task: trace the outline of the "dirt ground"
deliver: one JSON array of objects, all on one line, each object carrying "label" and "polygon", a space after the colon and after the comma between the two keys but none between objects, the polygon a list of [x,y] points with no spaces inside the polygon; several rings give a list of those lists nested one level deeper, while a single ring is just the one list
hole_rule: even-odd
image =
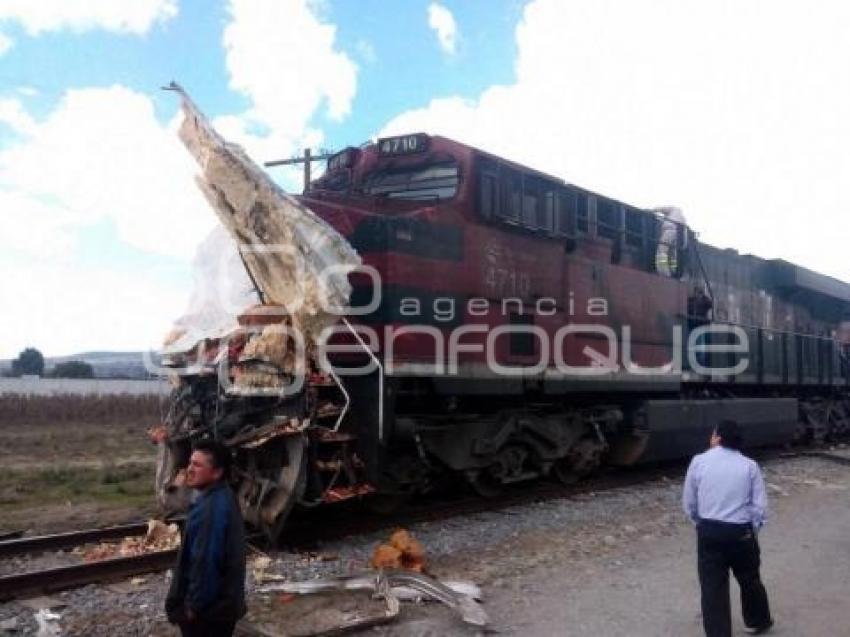
[{"label": "dirt ground", "polygon": [[[699,605],[695,532],[680,508],[681,478],[674,476],[651,483],[436,522],[416,524],[410,529],[426,548],[429,572],[442,579],[468,579],[481,586],[492,631],[501,635],[587,637],[698,637],[703,634]],[[844,605],[850,580],[850,466],[816,457],[775,458],[762,464],[770,498],[770,519],[761,536],[764,578],[776,624],[771,634],[783,637],[850,637],[850,626]],[[378,635],[421,636],[486,634],[462,625],[449,609],[438,604],[404,604],[398,620],[369,632]],[[305,598],[284,602],[250,594],[249,608],[261,605],[278,614],[277,635],[302,634],[309,624],[309,604]],[[381,533],[322,545],[321,550],[362,569],[380,537]],[[730,584],[735,635],[744,635],[736,583]],[[319,573],[301,572],[291,562],[278,570],[289,579],[310,579]]]},{"label": "dirt ground", "polygon": [[[467,579],[479,584],[491,622],[488,632],[463,626],[448,608],[435,604],[403,603],[400,617],[390,624],[366,632],[375,635],[423,636],[500,634],[504,635],[586,637],[698,637],[702,634],[693,529],[680,510],[681,479],[674,475],[656,482],[411,526],[410,530],[425,546],[429,571],[441,579]],[[850,467],[827,460],[802,457],[770,460],[763,465],[771,506],[771,518],[762,534],[763,572],[776,624],[771,634],[783,637],[850,637],[845,603],[850,578]],[[63,635],[175,635],[176,631],[165,622],[162,609],[168,574],[146,576],[143,587],[129,592],[94,586],[60,593]],[[365,570],[374,547],[388,535],[383,531],[322,544],[315,554],[321,558],[282,552],[276,555],[272,571],[288,579],[300,580]],[[249,622],[268,611],[277,616],[276,635],[306,634],[309,606],[321,600],[291,600],[256,592],[249,576]],[[16,620],[31,635],[32,613],[15,603],[0,604],[0,620]],[[734,634],[744,635],[737,599],[737,584],[732,584]],[[345,611],[349,604],[334,603],[330,611]]]},{"label": "dirt ground", "polygon": [[[696,572],[695,535],[692,527],[677,510],[670,511],[664,504],[675,503],[680,486],[677,480],[664,498],[649,497],[613,519],[605,519],[595,533],[602,541],[588,540],[594,525],[558,533],[550,530],[519,534],[506,541],[482,547],[479,557],[460,565],[447,558],[434,565],[446,575],[464,575],[485,584],[486,607],[495,628],[502,634],[583,637],[686,637],[703,635],[699,605],[699,588]],[[763,563],[762,573],[776,625],[770,634],[785,637],[850,637],[850,620],[845,607],[850,578],[850,467],[814,459],[803,461],[773,461],[764,468],[770,491],[771,517],[760,538]],[[451,618],[436,621],[432,612],[427,620],[411,614],[410,623],[381,631],[388,634],[471,634],[450,624]],[[734,635],[746,635],[740,615],[737,584],[731,584]]]},{"label": "dirt ground", "polygon": [[[694,532],[680,508],[681,477],[675,473],[651,483],[415,525],[409,529],[425,545],[429,571],[441,579],[469,579],[481,587],[492,630],[502,635],[586,637],[697,637],[702,636]],[[762,463],[770,500],[770,518],[761,536],[764,578],[776,624],[771,634],[783,637],[850,637],[850,626],[845,605],[850,581],[850,466],[814,457],[776,458]],[[112,441],[132,460],[122,464],[120,456],[85,452],[92,446],[80,441],[65,468],[46,469],[55,460],[34,451],[32,468],[19,467],[0,478],[0,493],[20,482],[18,471],[28,471],[35,486],[10,504],[6,495],[0,505],[0,525],[8,527],[28,520],[42,532],[50,527],[77,527],[142,517],[150,501],[149,465],[138,462],[149,449],[135,431],[126,430]],[[93,586],[57,594],[66,606],[61,610],[63,635],[176,635],[164,620],[162,608],[168,574],[149,575],[142,590],[129,593]],[[301,554],[275,553],[276,572],[288,579],[308,579],[366,569],[373,549],[388,533],[384,531],[318,545],[316,554],[333,557],[316,561]],[[448,608],[439,605],[404,603],[399,619],[367,634],[417,636],[486,634],[462,625]],[[306,620],[298,604],[249,590],[249,621],[259,607],[280,610],[279,635],[303,634]],[[0,620],[14,619],[31,628],[33,613],[14,603],[0,604]],[[734,634],[743,635],[736,584],[732,583]],[[0,428],[0,445],[7,444],[9,433]],[[81,428],[77,439],[81,441],[90,433]]]},{"label": "dirt ground", "polygon": [[23,531],[36,534],[69,530],[97,525],[116,524],[143,519],[153,511],[153,482],[156,448],[148,441],[143,423],[110,425],[75,422],[25,424],[0,422],[0,508],[0,531]]}]

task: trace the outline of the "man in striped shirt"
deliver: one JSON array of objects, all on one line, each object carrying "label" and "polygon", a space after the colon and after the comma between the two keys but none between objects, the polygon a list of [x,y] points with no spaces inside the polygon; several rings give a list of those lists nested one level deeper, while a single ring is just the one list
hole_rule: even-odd
[{"label": "man in striped shirt", "polygon": [[732,633],[729,591],[729,572],[730,568],[740,586],[743,618],[749,632],[756,634],[764,633],[773,625],[766,592],[760,577],[760,551],[756,535],[766,519],[767,501],[763,478],[756,462],[740,453],[741,435],[737,422],[727,420],[720,423],[711,436],[709,450],[694,457],[687,472],[683,493],[683,508],[696,525],[698,542],[698,564],[703,622],[707,637],[730,637]]}]

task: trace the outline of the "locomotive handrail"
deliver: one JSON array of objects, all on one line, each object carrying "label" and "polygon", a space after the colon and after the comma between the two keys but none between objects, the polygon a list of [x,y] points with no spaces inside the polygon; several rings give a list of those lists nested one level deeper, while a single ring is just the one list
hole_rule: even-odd
[{"label": "locomotive handrail", "polygon": [[[820,341],[834,343],[843,343],[838,338],[826,335],[820,335],[792,330],[766,327],[766,326],[742,322],[737,322],[726,319],[718,319],[714,318],[707,321],[711,324],[726,325],[748,329],[765,331],[780,335],[799,336],[806,338],[812,338]],[[687,319],[704,319],[704,317],[688,314],[678,314]]]},{"label": "locomotive handrail", "polygon": [[366,344],[360,335],[353,328],[347,319],[343,316],[342,320],[357,341],[370,357],[377,366],[379,374],[378,378],[379,382],[378,413],[378,441],[383,442],[384,418],[384,373],[383,366],[372,350]]},{"label": "locomotive handrail", "polygon": [[696,257],[703,279],[707,287],[708,295],[712,302],[712,308],[715,299],[712,287],[699,250],[699,240],[695,240],[691,242],[691,248]]},{"label": "locomotive handrail", "polygon": [[343,419],[347,413],[349,409],[351,401],[349,394],[334,371],[332,366],[328,366],[328,370],[334,381],[345,397],[345,404],[338,417],[333,429],[334,432],[338,431]]}]

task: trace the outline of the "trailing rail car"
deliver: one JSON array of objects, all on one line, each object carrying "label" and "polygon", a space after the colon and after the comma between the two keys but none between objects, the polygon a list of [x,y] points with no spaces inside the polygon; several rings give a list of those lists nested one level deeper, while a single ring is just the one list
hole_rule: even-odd
[{"label": "trailing rail car", "polygon": [[[739,420],[750,446],[841,436],[850,425],[850,285],[781,260],[767,260],[703,244],[677,209],[644,210],[444,137],[413,134],[384,139],[331,156],[323,175],[309,184],[299,200],[345,237],[363,258],[363,267],[349,276],[353,287],[350,310],[328,337],[323,365],[313,364],[302,390],[288,399],[226,395],[216,374],[184,376],[174,396],[158,476],[161,501],[177,501],[174,479],[187,459],[190,440],[213,431],[235,447],[240,500],[248,520],[275,536],[292,506],[324,504],[361,496],[395,500],[461,477],[485,497],[512,483],[543,476],[574,482],[603,463],[624,465],[686,456],[703,448],[709,431],[723,418]],[[259,445],[243,446],[246,422],[266,436]],[[287,430],[280,422],[301,423]]]}]

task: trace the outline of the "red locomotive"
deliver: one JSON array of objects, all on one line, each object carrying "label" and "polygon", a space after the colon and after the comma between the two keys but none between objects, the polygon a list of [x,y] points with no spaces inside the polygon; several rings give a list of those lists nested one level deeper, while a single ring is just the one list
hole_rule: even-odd
[{"label": "red locomotive", "polygon": [[627,464],[685,456],[703,448],[710,429],[723,417],[739,420],[750,446],[842,435],[850,424],[850,370],[846,323],[850,318],[850,285],[780,260],[766,260],[700,243],[676,209],[640,209],[443,137],[410,134],[339,152],[297,200],[345,237],[364,262],[351,276],[351,306],[321,355],[330,365],[310,367],[303,389],[286,399],[226,395],[215,375],[184,377],[175,395],[160,470],[159,491],[164,503],[176,489],[174,480],[193,438],[213,431],[236,449],[240,498],[248,520],[275,536],[292,506],[332,502],[366,494],[398,499],[460,476],[485,496],[507,484],[545,475],[572,482],[603,463]]}]

